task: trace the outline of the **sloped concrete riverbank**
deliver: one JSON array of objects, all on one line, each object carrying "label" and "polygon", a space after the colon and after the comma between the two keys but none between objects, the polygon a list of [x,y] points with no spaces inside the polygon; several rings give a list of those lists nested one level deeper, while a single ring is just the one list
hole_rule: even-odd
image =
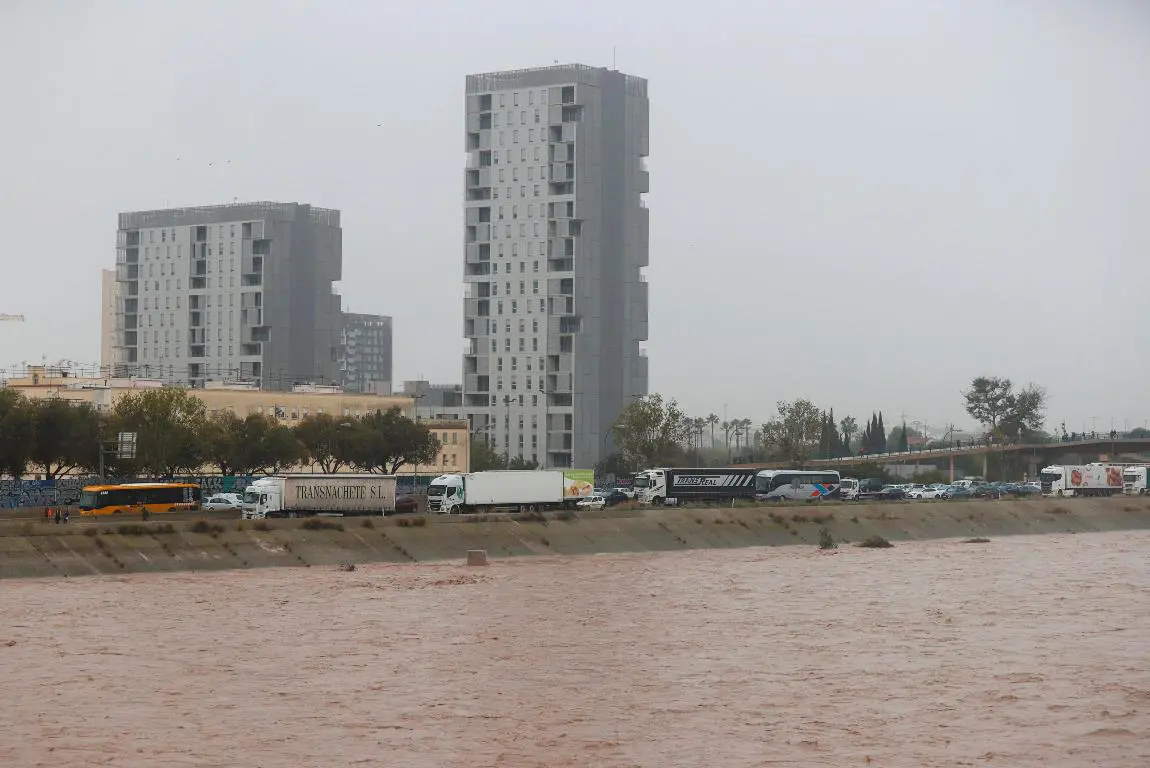
[{"label": "sloped concrete riverbank", "polygon": [[578,515],[563,513],[543,516],[409,517],[362,519],[287,520],[259,522],[233,520],[92,522],[76,520],[66,526],[29,522],[0,524],[0,578],[15,578],[233,569],[282,566],[320,566],[344,563],[448,561],[462,559],[468,549],[486,549],[491,558],[734,548],[756,546],[815,545],[824,526],[838,542],[856,542],[876,534],[892,541],[1028,534],[1093,532],[1150,529],[1150,501],[1139,499],[1041,499],[1028,501],[926,502],[871,505],[838,504],[733,508],[612,510]]}]

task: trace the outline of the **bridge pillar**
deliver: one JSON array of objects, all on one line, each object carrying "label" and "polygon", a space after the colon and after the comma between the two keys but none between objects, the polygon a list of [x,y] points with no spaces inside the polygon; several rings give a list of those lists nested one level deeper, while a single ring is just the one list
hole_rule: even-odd
[{"label": "bridge pillar", "polygon": [[955,458],[953,454],[949,458],[949,481],[952,485],[955,478]]},{"label": "bridge pillar", "polygon": [[987,453],[983,453],[982,460],[982,476],[983,480],[987,480],[988,470],[988,464],[989,452],[985,452]]}]

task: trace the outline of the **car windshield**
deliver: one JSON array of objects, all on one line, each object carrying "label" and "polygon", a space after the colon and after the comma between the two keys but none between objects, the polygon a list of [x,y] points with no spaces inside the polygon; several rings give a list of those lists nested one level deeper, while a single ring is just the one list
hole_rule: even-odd
[{"label": "car windshield", "polygon": [[649,479],[645,476],[642,476],[634,478],[633,487],[637,489],[646,488],[650,487]]},{"label": "car windshield", "polygon": [[245,503],[250,504],[254,504],[258,503],[259,499],[259,493],[255,491],[246,491],[243,498]]},{"label": "car windshield", "polygon": [[428,496],[440,496],[444,495],[447,486],[443,484],[431,484],[428,489]]},{"label": "car windshield", "polygon": [[1040,481],[1051,483],[1061,480],[1062,476],[1060,472],[1045,472],[1040,473]]},{"label": "car windshield", "polygon": [[83,491],[80,496],[78,504],[80,509],[95,509],[98,505],[98,496],[96,492],[90,491]]}]

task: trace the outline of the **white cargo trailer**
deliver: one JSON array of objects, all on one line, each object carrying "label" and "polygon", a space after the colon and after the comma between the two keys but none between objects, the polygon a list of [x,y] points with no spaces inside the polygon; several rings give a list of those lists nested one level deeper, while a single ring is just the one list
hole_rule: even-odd
[{"label": "white cargo trailer", "polygon": [[1048,496],[1109,496],[1123,493],[1123,467],[1119,465],[1093,463],[1086,465],[1070,465],[1050,466],[1042,469],[1039,476],[1042,493]]},{"label": "white cargo trailer", "polygon": [[587,480],[588,470],[522,470],[507,470],[443,475],[433,479],[428,491],[428,509],[433,512],[452,513],[507,511],[533,511],[549,509],[574,508],[577,501],[593,492],[593,484]]},{"label": "white cargo trailer", "polygon": [[396,477],[389,475],[365,474],[294,474],[257,479],[245,489],[242,510],[244,519],[275,517],[300,517],[316,515],[335,516],[354,516],[385,515],[394,511],[396,503]]}]

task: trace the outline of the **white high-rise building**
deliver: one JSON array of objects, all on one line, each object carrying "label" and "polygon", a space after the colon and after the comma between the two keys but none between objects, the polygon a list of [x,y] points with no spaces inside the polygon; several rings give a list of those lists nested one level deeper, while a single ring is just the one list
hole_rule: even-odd
[{"label": "white high-rise building", "polygon": [[648,366],[642,343],[647,339],[648,287],[642,272],[649,259],[649,218],[643,195],[648,189],[649,110],[646,80],[603,68],[568,65],[469,76],[466,81],[465,268],[463,404],[477,438],[487,440],[497,452],[538,462],[545,467],[593,467],[614,448],[610,428],[625,404],[648,393]]},{"label": "white high-rise building", "polygon": [[117,375],[138,375],[196,387],[211,381],[243,380],[265,389],[289,389],[297,383],[333,383],[339,380],[337,357],[342,329],[340,298],[331,285],[342,276],[342,237],[339,212],[296,203],[257,202],[240,204],[121,213],[117,235],[115,344],[112,363]]}]

